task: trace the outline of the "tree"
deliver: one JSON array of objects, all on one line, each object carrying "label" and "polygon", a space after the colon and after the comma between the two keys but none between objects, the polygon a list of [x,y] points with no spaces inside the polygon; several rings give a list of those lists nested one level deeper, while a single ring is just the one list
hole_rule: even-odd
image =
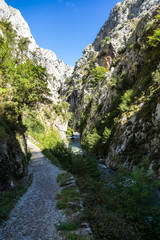
[{"label": "tree", "polygon": [[28,47],[31,42],[28,38],[23,37],[19,39],[21,40],[18,41],[18,47],[21,53],[21,54],[22,60],[24,56],[24,52],[28,51]]},{"label": "tree", "polygon": [[[36,107],[39,103],[43,103],[50,102],[49,98],[50,94],[47,81],[49,76],[46,69],[34,62],[36,61],[27,60],[23,63],[19,63],[19,60],[15,58],[15,50],[10,42],[9,38],[10,38],[9,32],[13,33],[10,23],[4,23],[0,22],[0,28],[2,28],[4,33],[9,33],[3,37],[1,35],[0,40],[0,107],[4,110],[0,113],[1,117],[3,112],[3,117],[14,125],[22,123],[22,115],[24,110],[28,109],[32,109]],[[30,42],[24,37],[21,41],[20,47],[20,51],[22,51],[26,48],[24,46]],[[15,49],[18,45],[14,45]]]}]

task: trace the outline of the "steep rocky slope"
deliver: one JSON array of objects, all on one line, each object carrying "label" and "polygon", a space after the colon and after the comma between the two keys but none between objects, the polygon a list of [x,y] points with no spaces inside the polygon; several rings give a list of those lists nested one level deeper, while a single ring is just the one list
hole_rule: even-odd
[{"label": "steep rocky slope", "polygon": [[160,102],[159,87],[160,75],[159,71],[160,57],[159,34],[158,36],[160,22],[159,13],[159,1],[126,0],[119,3],[114,7],[108,20],[101,29],[93,44],[87,46],[81,59],[77,62],[70,85],[69,91],[71,91],[69,98],[72,108],[75,112],[75,118],[73,122],[73,127],[78,128],[81,132],[83,145],[89,149],[96,152],[98,156],[106,158],[106,164],[116,168],[122,165],[132,170],[137,165],[141,165],[148,168],[159,176],[160,172],[159,154],[160,128],[159,106]]}]

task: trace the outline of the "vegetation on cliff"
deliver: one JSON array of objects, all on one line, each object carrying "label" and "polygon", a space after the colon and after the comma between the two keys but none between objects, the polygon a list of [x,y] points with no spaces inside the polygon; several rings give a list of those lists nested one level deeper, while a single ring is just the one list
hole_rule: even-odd
[{"label": "vegetation on cliff", "polygon": [[[74,127],[79,129],[82,135],[82,144],[86,149],[95,153],[100,157],[112,158],[109,163],[117,167],[125,162],[124,161],[128,155],[129,161],[128,165],[132,167],[141,163],[139,159],[150,154],[150,163],[154,161],[153,168],[156,174],[160,166],[157,162],[158,154],[156,157],[156,151],[159,151],[158,142],[156,147],[147,147],[144,137],[145,135],[145,130],[141,123],[145,125],[151,124],[157,133],[158,129],[158,124],[156,118],[156,108],[159,101],[159,94],[160,70],[159,66],[160,56],[159,27],[160,21],[158,6],[150,16],[150,21],[147,21],[149,13],[143,19],[131,21],[135,23],[133,34],[122,50],[115,53],[111,51],[115,44],[114,39],[101,40],[103,41],[100,52],[94,55],[98,56],[88,60],[89,66],[82,77],[82,86],[79,90],[78,103],[75,115]],[[113,58],[105,71],[102,65],[109,64],[109,58],[107,54]],[[152,132],[149,137],[158,139],[157,135]],[[135,122],[132,123],[132,116]],[[135,124],[136,129],[132,130]],[[127,24],[131,24],[130,19]],[[150,113],[146,110],[150,108]],[[132,147],[136,144],[137,148]],[[138,40],[134,39],[136,35]],[[141,149],[137,147],[141,145]],[[128,136],[124,137],[126,133]]]}]

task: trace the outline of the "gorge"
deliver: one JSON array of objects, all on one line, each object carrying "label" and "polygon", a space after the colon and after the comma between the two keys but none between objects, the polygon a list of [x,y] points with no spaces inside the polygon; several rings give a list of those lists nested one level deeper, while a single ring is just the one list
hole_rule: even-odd
[{"label": "gorge", "polygon": [[[127,0],[117,3],[111,11],[110,16],[100,30],[93,43],[86,47],[81,58],[77,61],[74,68],[57,59],[56,54],[50,50],[41,48],[36,43],[31,33],[28,25],[18,10],[8,6],[4,0],[0,0],[0,191],[3,195],[7,191],[14,191],[21,180],[27,175],[30,154],[27,148],[27,139],[38,145],[46,156],[55,164],[74,175],[80,190],[86,210],[87,219],[91,226],[95,239],[125,239],[150,240],[152,235],[160,240],[158,232],[160,227],[159,222],[160,210],[157,205],[153,208],[149,197],[156,198],[153,193],[153,187],[149,185],[154,181],[157,189],[159,188],[160,172],[160,0]],[[81,144],[87,153],[73,153],[68,147],[68,143],[74,132],[79,132],[81,136]],[[109,169],[118,173],[113,181],[110,175],[107,180],[100,177],[95,165],[100,159]],[[67,239],[94,239],[91,237],[83,238],[64,238]],[[111,187],[108,191],[105,187],[109,183]],[[114,200],[117,208],[114,212]],[[0,221],[4,220],[0,213]],[[134,216],[134,206],[137,212]],[[119,225],[121,230],[115,230]],[[128,201],[125,206],[125,197]],[[147,231],[148,237],[143,233]],[[108,224],[107,231],[104,227]],[[113,208],[110,212],[109,207]]]}]

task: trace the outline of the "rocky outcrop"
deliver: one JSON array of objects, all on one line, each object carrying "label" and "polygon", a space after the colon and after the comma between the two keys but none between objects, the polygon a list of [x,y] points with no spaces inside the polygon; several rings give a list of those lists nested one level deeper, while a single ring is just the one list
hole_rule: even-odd
[{"label": "rocky outcrop", "polygon": [[[13,190],[16,186],[15,182],[19,180],[22,176],[23,177],[26,172],[27,162],[26,142],[24,137],[19,135],[18,140],[19,138],[19,142],[17,139],[15,135],[15,133],[14,135],[10,129],[10,133],[9,136],[6,132],[6,136],[4,140],[4,135],[0,134],[1,138],[0,145],[0,191]],[[7,132],[8,130],[8,126],[6,130]]]},{"label": "rocky outcrop", "polygon": [[160,156],[160,148],[159,144],[160,138],[160,118],[158,114],[159,110],[158,110],[160,105],[159,101],[160,99],[159,88],[156,89],[157,93],[152,99],[149,103],[141,103],[140,109],[135,113],[132,112],[132,116],[124,116],[120,119],[113,137],[110,143],[106,160],[106,165],[110,166],[113,168],[117,168],[121,166],[129,168],[132,171],[136,165],[140,165],[144,167],[148,167],[151,173],[155,173],[156,175],[160,177],[160,164],[159,160]]},{"label": "rocky outcrop", "polygon": [[160,1],[158,0],[125,0],[127,1],[118,2],[112,10],[109,18],[102,27],[93,44],[93,47],[94,45],[96,51],[102,50],[101,49],[101,41],[106,38],[104,37],[109,37],[114,48],[115,53],[121,47],[125,46],[127,42],[135,28],[138,21],[146,15],[147,11],[149,11],[155,6],[160,3]]},{"label": "rocky outcrop", "polygon": [[30,51],[34,51],[38,46],[35,41],[32,35],[31,34],[29,27],[27,23],[22,16],[19,10],[16,9],[12,7],[7,5],[4,0],[0,0],[0,19],[2,19],[2,18],[12,23],[13,28],[16,30],[18,37],[26,37],[30,40],[29,49]]},{"label": "rocky outcrop", "polygon": [[41,48],[39,49],[37,49],[35,53],[34,51],[34,57],[41,66],[46,68],[49,75],[48,87],[49,87],[51,94],[51,99],[55,104],[61,100],[59,96],[59,92],[64,88],[66,79],[71,77],[74,67],[69,66],[63,63],[65,62],[62,61],[57,59],[56,54],[50,50]]},{"label": "rocky outcrop", "polygon": [[[76,66],[75,66],[70,89],[69,89],[67,89],[67,93],[70,90],[71,90],[71,94],[69,97],[69,101],[71,105],[72,109],[74,109],[77,107],[78,101],[78,97],[82,89],[82,80],[83,76],[87,73],[87,67],[89,67],[89,60],[93,58],[96,54],[96,53],[92,44],[89,44],[85,49],[83,53],[83,56],[77,61]],[[73,85],[73,89],[72,87]]]}]

